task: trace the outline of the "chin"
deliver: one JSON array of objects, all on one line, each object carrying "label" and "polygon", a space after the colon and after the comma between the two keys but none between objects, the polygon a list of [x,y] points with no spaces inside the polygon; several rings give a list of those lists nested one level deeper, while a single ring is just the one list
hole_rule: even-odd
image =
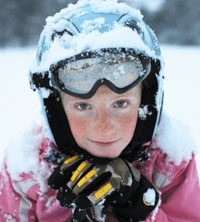
[{"label": "chin", "polygon": [[105,154],[105,152],[103,153],[90,153],[93,155],[97,157],[108,158],[115,159],[115,158],[119,157],[120,153],[109,153]]},{"label": "chin", "polygon": [[94,156],[102,158],[109,158],[114,159],[118,157],[119,157],[119,156],[123,150],[124,149],[115,148],[111,147],[113,148],[110,147],[110,148],[103,149],[99,147],[88,147],[83,149],[85,149],[85,150]]}]

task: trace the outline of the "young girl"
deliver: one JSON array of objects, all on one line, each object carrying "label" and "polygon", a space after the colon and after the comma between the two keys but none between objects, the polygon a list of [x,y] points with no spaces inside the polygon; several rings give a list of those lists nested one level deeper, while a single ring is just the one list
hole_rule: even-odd
[{"label": "young girl", "polygon": [[143,20],[140,12],[123,3],[118,3],[114,0],[82,0],[47,19],[47,23],[41,35],[36,61],[31,70],[30,79],[32,89],[38,90],[43,109],[43,114],[46,119],[47,132],[44,126],[35,127],[24,135],[20,144],[7,149],[4,167],[0,175],[0,222],[13,221],[17,222],[34,221],[46,222],[69,221],[89,221],[126,222],[130,221],[161,222],[200,222],[200,190],[194,155],[194,147],[182,138],[178,137],[176,124],[162,114],[163,94],[162,82],[163,78],[163,61],[157,40],[153,32]]}]

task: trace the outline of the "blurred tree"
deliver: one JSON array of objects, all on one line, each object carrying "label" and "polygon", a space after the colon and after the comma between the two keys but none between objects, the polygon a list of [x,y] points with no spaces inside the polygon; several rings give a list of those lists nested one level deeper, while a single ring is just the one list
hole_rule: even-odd
[{"label": "blurred tree", "polygon": [[200,44],[200,0],[167,0],[164,4],[160,11],[153,14],[148,11],[145,12],[146,15],[145,18],[153,27],[155,31],[158,35],[160,41],[165,43],[182,44],[186,44],[191,45]]},{"label": "blurred tree", "polygon": [[74,2],[76,1],[62,0],[33,0],[29,1],[25,0],[12,0],[6,1],[0,0],[0,47],[7,45],[13,46],[18,45],[23,46],[32,44],[33,45],[37,44],[37,41],[42,28],[45,24],[45,20],[47,16],[52,15],[56,12],[63,8],[67,6],[69,2]]},{"label": "blurred tree", "polygon": [[152,13],[154,13],[160,10],[163,6],[166,0],[144,0],[146,1],[142,0],[119,0],[119,2],[124,2],[135,8],[142,10],[144,10],[148,11]]},{"label": "blurred tree", "polygon": [[[159,41],[164,43],[185,44],[200,44],[200,0],[189,0],[191,1],[183,0],[121,0],[140,8],[145,16],[145,19],[155,31],[158,36]],[[0,47],[7,46],[16,46],[36,45],[39,38],[39,34],[45,24],[45,18],[50,15],[52,15],[69,4],[69,2],[74,3],[78,0],[33,0],[29,1],[25,0],[10,0],[6,1],[0,0]]]}]

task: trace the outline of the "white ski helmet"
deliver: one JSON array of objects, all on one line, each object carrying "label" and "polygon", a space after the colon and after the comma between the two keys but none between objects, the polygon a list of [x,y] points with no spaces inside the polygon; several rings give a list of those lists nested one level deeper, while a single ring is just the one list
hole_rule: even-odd
[{"label": "white ski helmet", "polygon": [[[82,154],[92,160],[101,161],[101,159],[93,156],[77,145],[72,133],[60,99],[60,91],[82,98],[88,98],[92,97],[100,85],[104,84],[117,93],[121,93],[125,92],[141,82],[143,84],[141,106],[139,112],[136,128],[132,139],[129,145],[123,151],[120,156],[130,161],[135,160],[143,160],[147,159],[144,144],[148,142],[152,141],[161,115],[163,96],[163,89],[162,85],[163,79],[163,62],[158,42],[155,35],[148,25],[143,21],[142,16],[138,10],[132,8],[124,3],[119,3],[114,0],[82,0],[74,5],[70,4],[67,8],[47,19],[47,23],[40,37],[39,45],[35,63],[30,72],[30,80],[32,89],[38,91],[51,136],[59,151],[69,155]],[[115,72],[122,63],[118,61],[122,61],[126,75],[122,77],[120,71],[116,77]],[[101,72],[102,63],[106,68],[107,72]],[[132,76],[130,74],[133,68],[136,75]],[[114,67],[109,65],[115,63]],[[106,159],[102,157],[102,162]]]}]

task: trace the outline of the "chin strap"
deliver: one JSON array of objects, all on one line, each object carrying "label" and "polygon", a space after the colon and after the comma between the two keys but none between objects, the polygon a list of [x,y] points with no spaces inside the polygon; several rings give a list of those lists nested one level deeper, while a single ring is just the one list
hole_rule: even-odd
[{"label": "chin strap", "polygon": [[120,156],[120,158],[124,159],[130,162],[137,161],[139,162],[146,161],[149,159],[148,148],[150,146],[151,142],[146,142],[148,143],[143,144],[139,142],[135,142],[137,143],[130,144],[124,149]]}]

